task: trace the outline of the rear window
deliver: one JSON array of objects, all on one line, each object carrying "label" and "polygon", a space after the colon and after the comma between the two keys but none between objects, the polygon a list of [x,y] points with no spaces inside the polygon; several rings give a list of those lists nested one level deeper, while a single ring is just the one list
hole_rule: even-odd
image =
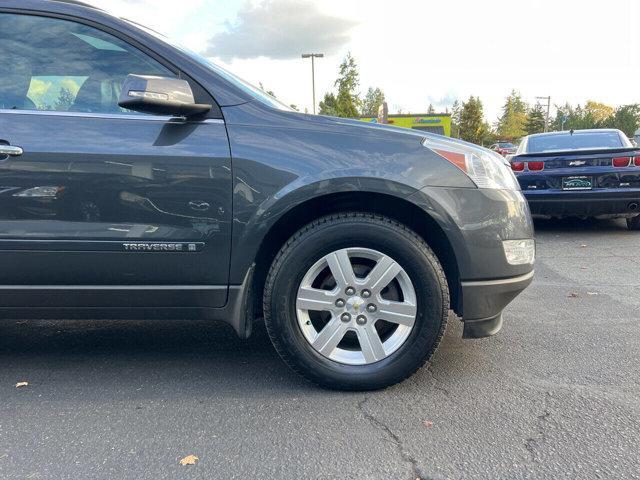
[{"label": "rear window", "polygon": [[549,135],[533,136],[528,139],[527,150],[528,153],[535,153],[555,151],[580,150],[589,149],[611,149],[622,148],[632,146],[624,143],[621,137],[617,132],[607,131],[595,132],[581,133],[575,132],[573,135],[568,132],[556,135]]}]

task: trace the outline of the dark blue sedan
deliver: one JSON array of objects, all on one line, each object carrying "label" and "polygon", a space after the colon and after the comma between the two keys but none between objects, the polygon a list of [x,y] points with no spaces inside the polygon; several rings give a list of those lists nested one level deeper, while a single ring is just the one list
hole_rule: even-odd
[{"label": "dark blue sedan", "polygon": [[567,217],[626,218],[629,230],[640,230],[640,148],[634,147],[624,133],[615,129],[595,129],[557,132],[530,135],[524,138],[514,156],[510,158],[511,166],[529,203],[532,214],[554,217]]}]

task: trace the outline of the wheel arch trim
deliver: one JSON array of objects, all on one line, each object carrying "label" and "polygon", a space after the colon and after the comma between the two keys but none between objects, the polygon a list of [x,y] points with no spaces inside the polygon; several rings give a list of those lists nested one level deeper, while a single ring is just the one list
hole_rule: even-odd
[{"label": "wheel arch trim", "polygon": [[[457,228],[444,209],[432,202],[426,210],[425,194],[404,185],[399,185],[396,191],[389,187],[389,181],[376,180],[386,183],[385,188],[370,188],[365,190],[331,187],[312,184],[290,192],[284,196],[273,200],[267,208],[263,209],[259,218],[255,217],[247,223],[241,236],[235,237],[231,265],[231,284],[238,284],[244,280],[248,269],[252,264],[256,266],[253,276],[253,292],[260,291],[268,266],[286,240],[298,230],[315,218],[340,211],[362,211],[382,214],[405,224],[423,238],[435,252],[447,274],[451,295],[451,306],[458,313],[462,312],[462,290],[460,286],[460,253],[454,249]],[[262,306],[258,300],[253,307],[257,312]],[[420,198],[413,195],[420,193]]]}]

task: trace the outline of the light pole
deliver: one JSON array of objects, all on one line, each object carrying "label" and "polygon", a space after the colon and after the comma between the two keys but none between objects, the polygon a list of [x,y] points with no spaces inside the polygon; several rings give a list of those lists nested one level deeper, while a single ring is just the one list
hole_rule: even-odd
[{"label": "light pole", "polygon": [[550,103],[551,97],[549,96],[536,96],[538,97],[534,97],[538,100],[546,100],[547,102],[547,109],[545,121],[545,126],[544,131],[547,132],[548,130],[549,123],[550,109]]},{"label": "light pole", "polygon": [[315,87],[315,61],[314,63],[315,58],[323,58],[325,54],[319,53],[309,53],[305,54],[301,54],[303,59],[307,58],[311,58],[312,74],[312,87],[313,109],[313,113],[316,114],[316,110]]}]

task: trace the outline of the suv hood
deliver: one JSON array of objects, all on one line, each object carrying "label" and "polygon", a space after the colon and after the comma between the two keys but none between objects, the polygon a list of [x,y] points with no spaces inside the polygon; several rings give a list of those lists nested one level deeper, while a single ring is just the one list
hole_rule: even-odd
[{"label": "suv hood", "polygon": [[346,118],[323,116],[319,115],[315,118],[323,119],[325,123],[328,123],[338,125],[343,125],[370,130],[394,133],[405,136],[411,136],[422,139],[421,138],[433,136],[438,137],[438,135],[427,132],[415,130],[383,124],[368,122]]},{"label": "suv hood", "polygon": [[387,125],[337,117],[332,117],[316,116],[328,123],[370,130],[375,130],[405,137],[413,137],[420,141],[425,138],[430,138],[435,140],[440,139],[445,139],[449,143],[481,150],[486,152],[498,159],[504,164],[509,165],[508,160],[495,152],[485,147],[468,142],[463,140],[432,133],[419,130],[414,130],[407,128]]}]

